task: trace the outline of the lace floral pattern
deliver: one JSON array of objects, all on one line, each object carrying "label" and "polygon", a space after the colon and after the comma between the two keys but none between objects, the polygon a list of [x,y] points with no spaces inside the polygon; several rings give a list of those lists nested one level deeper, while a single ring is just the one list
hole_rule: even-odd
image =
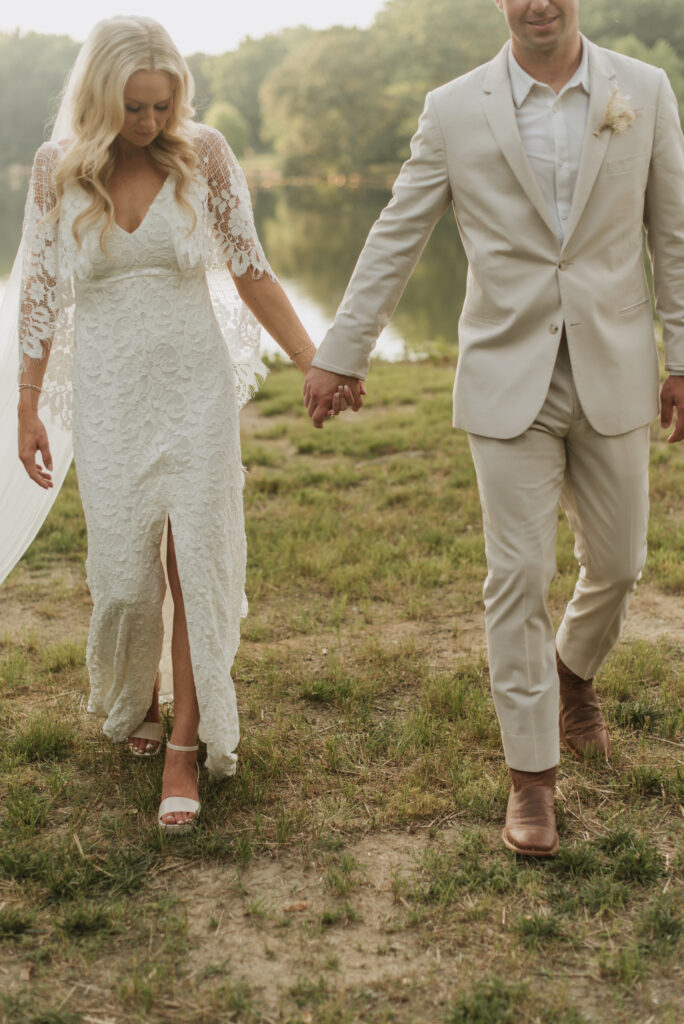
[{"label": "lace floral pattern", "polygon": [[210,261],[215,267],[227,263],[235,277],[249,272],[254,276],[273,275],[255,231],[251,201],[246,179],[233,153],[221,133],[205,125],[197,125],[198,160],[202,178],[207,184],[207,210],[209,217],[213,242]]},{"label": "lace floral pattern", "polygon": [[58,312],[57,293],[57,224],[53,214],[56,204],[56,196],[53,182],[57,153],[54,147],[47,144],[38,150],[32,171],[29,195],[24,217],[23,234],[24,241],[22,275],[23,279],[19,331],[19,340],[22,351],[31,358],[40,359],[51,350]]},{"label": "lace floral pattern", "polygon": [[[176,204],[167,212],[179,270],[188,271],[203,266],[208,271],[214,311],[230,353],[240,408],[251,398],[268,372],[260,357],[261,326],[237,296],[230,274],[274,277],[255,231],[250,195],[244,174],[226,140],[213,128],[196,125],[198,172],[188,197],[194,213],[194,229],[192,218]],[[38,359],[50,351],[40,404],[49,404],[52,415],[66,428],[71,428],[71,382],[74,335],[73,307],[76,282],[90,280],[99,257],[99,227],[86,231],[79,246],[72,233],[73,220],[90,204],[86,193],[76,185],[65,188],[59,222],[52,216],[57,200],[53,175],[62,151],[57,143],[45,143],[38,151],[34,163],[24,219],[24,243],[19,336],[21,373],[26,359]]]},{"label": "lace floral pattern", "polygon": [[[87,653],[91,685],[90,710],[106,714],[104,732],[114,741],[123,741],[146,716],[164,638],[161,609],[165,587],[159,547],[167,515],[172,527],[183,593],[200,716],[200,737],[207,742],[209,771],[217,775],[234,774],[239,733],[236,699],[230,673],[237,648],[244,593],[246,547],[242,508],[243,475],[239,441],[238,405],[249,396],[260,371],[255,323],[237,300],[225,265],[236,273],[271,274],[255,233],[244,177],[218,133],[202,128],[197,133],[202,176],[190,195],[198,223],[189,236],[187,217],[176,201],[173,181],[168,178],[137,230],[130,234],[115,226],[107,240],[108,256],[100,249],[98,225],[86,228],[81,249],[76,248],[71,227],[86,198],[77,187],[65,193],[58,225],[44,215],[55,207],[49,184],[57,147],[43,147],[37,159],[27,213],[31,242],[24,265],[20,342],[23,358],[38,358],[49,348],[50,397],[73,422],[74,451],[88,531],[87,577],[94,604]],[[56,345],[73,338],[63,349],[74,362],[69,372],[53,361]],[[224,270],[209,269],[219,254]]]},{"label": "lace floral pattern", "polygon": [[68,430],[71,426],[71,365],[73,345],[73,316],[68,304],[64,300],[64,284],[60,277],[58,226],[54,213],[57,200],[54,184],[54,170],[60,154],[58,146],[46,142],[39,150],[34,162],[24,220],[22,262],[22,281],[19,322],[19,344],[20,348],[19,377],[23,373],[26,359],[41,359],[49,353],[50,357],[44,381],[41,405],[49,404],[52,414]]}]

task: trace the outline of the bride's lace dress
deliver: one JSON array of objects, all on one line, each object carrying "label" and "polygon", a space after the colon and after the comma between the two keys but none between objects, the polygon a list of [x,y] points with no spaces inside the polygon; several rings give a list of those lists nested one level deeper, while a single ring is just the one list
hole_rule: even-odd
[{"label": "bride's lace dress", "polygon": [[173,530],[201,718],[200,737],[207,742],[209,771],[225,776],[234,773],[239,730],[231,667],[238,647],[246,564],[238,411],[260,369],[255,323],[221,294],[219,273],[209,288],[208,270],[221,259],[237,275],[271,273],[256,234],[243,174],[220,134],[200,125],[197,140],[201,176],[189,195],[195,218],[176,201],[174,181],[168,177],[139,227],[131,234],[116,226],[100,246],[100,224],[83,229],[80,249],[73,238],[72,224],[89,200],[77,186],[66,190],[58,223],[48,215],[56,201],[53,180],[60,147],[46,143],[37,154],[28,209],[20,334],[22,358],[36,358],[52,346],[44,397],[72,425],[75,461],[88,532],[87,580],[94,601],[87,655],[91,686],[90,710],[106,713],[104,732],[114,741],[123,741],[146,716],[163,642],[162,607],[165,583],[159,548],[167,515]]}]

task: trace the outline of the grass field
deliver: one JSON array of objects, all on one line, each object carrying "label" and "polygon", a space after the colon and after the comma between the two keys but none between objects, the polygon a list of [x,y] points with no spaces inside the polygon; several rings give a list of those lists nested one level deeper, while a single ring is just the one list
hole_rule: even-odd
[{"label": "grass field", "polygon": [[[243,732],[237,777],[220,783],[201,780],[202,824],[192,835],[165,839],[155,826],[163,760],[140,761],[107,742],[85,710],[87,687],[84,652],[90,605],[83,570],[85,531],[73,471],[40,537],[0,591],[0,787],[0,1020],[9,1024],[120,1024],[124,1022],[344,1024],[533,1024],[675,1024],[684,1019],[684,841],[684,642],[684,453],[667,446],[654,428],[650,557],[626,632],[598,680],[615,750],[610,766],[561,761],[557,806],[563,851],[551,862],[524,861],[506,852],[499,841],[508,787],[488,681],[481,608],[484,556],[478,499],[465,436],[449,430],[452,367],[425,363],[374,366],[366,409],[314,433],[299,405],[300,377],[291,369],[277,369],[243,415],[250,610],[235,671]],[[573,589],[575,568],[567,523],[559,516],[558,573],[550,599],[556,620]]]}]

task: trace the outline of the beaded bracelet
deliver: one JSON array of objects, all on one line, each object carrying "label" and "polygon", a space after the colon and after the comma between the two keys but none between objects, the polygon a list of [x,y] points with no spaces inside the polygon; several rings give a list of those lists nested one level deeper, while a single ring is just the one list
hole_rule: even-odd
[{"label": "beaded bracelet", "polygon": [[19,391],[29,389],[37,391],[40,393],[43,389],[39,386],[30,384],[19,384]]}]

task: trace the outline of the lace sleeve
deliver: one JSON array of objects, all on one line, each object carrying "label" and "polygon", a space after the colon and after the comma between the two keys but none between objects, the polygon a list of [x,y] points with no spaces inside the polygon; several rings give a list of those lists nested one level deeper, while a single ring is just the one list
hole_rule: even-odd
[{"label": "lace sleeve", "polygon": [[198,156],[203,174],[206,178],[208,187],[208,208],[214,243],[222,260],[226,262],[233,276],[241,276],[249,271],[254,278],[264,276],[274,277],[257,236],[248,186],[243,172],[230,147],[220,132],[205,125],[198,125],[200,143]]},{"label": "lace sleeve", "polygon": [[25,212],[22,241],[22,278],[21,282],[18,331],[20,358],[20,372],[26,358],[41,359],[48,354],[52,346],[58,314],[57,283],[57,218],[52,216],[57,200],[54,182],[54,170],[58,154],[56,146],[46,143],[38,151],[34,161]]}]

